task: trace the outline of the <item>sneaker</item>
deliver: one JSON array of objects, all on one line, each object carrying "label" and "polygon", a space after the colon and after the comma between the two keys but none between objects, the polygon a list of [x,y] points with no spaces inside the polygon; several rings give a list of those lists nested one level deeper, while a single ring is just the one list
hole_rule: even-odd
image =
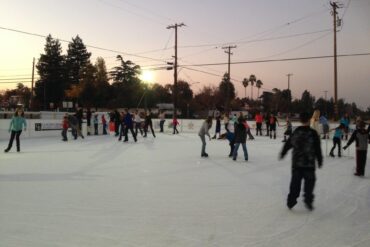
[{"label": "sneaker", "polygon": [[233,158],[233,161],[236,161],[236,158]]},{"label": "sneaker", "polygon": [[332,157],[334,157],[336,156],[332,153],[328,154]]},{"label": "sneaker", "polygon": [[5,153],[9,152],[10,149],[8,148],[4,150]]}]

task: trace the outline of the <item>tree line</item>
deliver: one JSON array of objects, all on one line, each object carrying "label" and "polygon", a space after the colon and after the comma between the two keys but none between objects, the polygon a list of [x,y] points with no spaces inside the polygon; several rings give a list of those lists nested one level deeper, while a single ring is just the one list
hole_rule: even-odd
[{"label": "tree line", "polygon": [[[48,34],[43,52],[38,59],[36,68],[39,78],[35,83],[34,94],[32,98],[31,89],[19,83],[16,89],[6,91],[0,94],[0,102],[2,102],[2,108],[14,108],[17,102],[10,99],[15,96],[21,98],[25,108],[35,110],[53,110],[63,108],[62,101],[72,101],[75,106],[87,108],[103,108],[107,109],[124,108],[144,108],[144,101],[147,108],[155,108],[158,103],[173,103],[174,83],[156,83],[150,86],[143,82],[140,78],[142,71],[141,67],[129,60],[125,60],[121,55],[116,55],[118,65],[108,71],[104,58],[98,57],[93,65],[90,59],[91,54],[79,36],[73,37],[64,56],[60,41]],[[212,110],[225,111],[225,103],[229,101],[231,109],[236,111],[247,110],[253,114],[258,111],[267,112],[295,113],[317,109],[326,114],[329,118],[334,116],[334,99],[315,99],[308,90],[304,91],[300,99],[292,99],[291,91],[287,89],[282,90],[275,88],[271,92],[265,91],[260,95],[260,89],[263,84],[261,80],[257,80],[255,75],[251,75],[242,81],[244,88],[251,86],[251,97],[242,98],[236,96],[234,83],[230,79],[226,72],[217,87],[205,86],[195,95],[188,82],[180,79],[177,83],[177,107],[182,117],[205,116]],[[346,103],[342,98],[338,102],[339,114],[348,113],[352,115],[370,116],[370,107],[365,111],[359,109],[355,103]],[[253,99],[253,86],[257,87],[258,93],[257,99]]]}]

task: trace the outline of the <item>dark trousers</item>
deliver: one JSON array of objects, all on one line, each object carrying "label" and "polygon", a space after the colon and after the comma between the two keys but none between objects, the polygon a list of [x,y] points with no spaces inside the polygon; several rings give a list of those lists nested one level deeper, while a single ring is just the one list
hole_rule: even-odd
[{"label": "dark trousers", "polygon": [[135,133],[136,137],[138,134],[138,130],[140,130],[141,135],[143,135],[143,131],[141,127],[141,123],[137,122],[135,122]]},{"label": "dark trousers", "polygon": [[336,137],[334,137],[333,140],[333,146],[330,152],[330,154],[334,155],[334,153],[333,153],[337,145],[338,145],[338,155],[340,158],[341,154],[341,139]]},{"label": "dark trousers", "polygon": [[61,134],[63,138],[63,141],[67,141],[68,140],[67,137],[67,129],[63,129]]},{"label": "dark trousers", "polygon": [[98,135],[98,124],[96,123],[94,123],[94,134],[97,135]]},{"label": "dark trousers", "polygon": [[124,134],[125,138],[124,141],[127,142],[128,140],[128,131],[130,130],[131,133],[136,143],[136,141],[137,141],[135,132],[134,131],[132,126],[128,127],[126,127],[125,130]]},{"label": "dark trousers", "polygon": [[160,120],[160,132],[164,132],[164,124],[165,120]]},{"label": "dark trousers", "polygon": [[356,150],[356,174],[361,175],[359,176],[364,176],[365,170],[366,161],[367,157],[367,150]]},{"label": "dark trousers", "polygon": [[231,141],[229,141],[230,151],[229,157],[232,157],[235,146],[235,141],[233,140]]},{"label": "dark trousers", "polygon": [[147,124],[144,129],[144,133],[145,131],[144,136],[145,138],[147,136],[148,128],[150,127],[152,133],[154,137],[156,137],[154,131],[153,126],[152,128],[152,124]]},{"label": "dark trousers", "polygon": [[106,131],[107,125],[108,124],[103,124],[103,135],[107,135],[107,129]]},{"label": "dark trousers", "polygon": [[262,123],[257,123],[256,126],[256,135],[257,137],[259,132],[261,137],[262,135]]},{"label": "dark trousers", "polygon": [[173,125],[173,134],[178,134],[179,132],[177,129],[177,125]]},{"label": "dark trousers", "polygon": [[11,134],[8,146],[6,150],[7,150],[9,151],[11,148],[15,137],[16,141],[17,151],[20,151],[20,136],[22,132],[22,130],[18,131],[13,131],[12,129]]},{"label": "dark trousers", "polygon": [[266,123],[266,136],[269,136],[270,131],[269,133],[270,130],[270,126],[269,123]]},{"label": "dark trousers", "polygon": [[314,189],[316,179],[315,172],[313,169],[293,169],[292,172],[292,176],[290,186],[290,191],[288,195],[287,202],[288,206],[293,206],[295,205],[300,194],[302,180],[304,180],[304,202],[307,204],[312,204],[314,197],[313,191]]}]

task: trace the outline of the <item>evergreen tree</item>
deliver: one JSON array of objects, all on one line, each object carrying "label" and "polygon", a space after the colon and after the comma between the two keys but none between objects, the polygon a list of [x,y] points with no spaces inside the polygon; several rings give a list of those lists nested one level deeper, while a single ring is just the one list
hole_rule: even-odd
[{"label": "evergreen tree", "polygon": [[91,53],[87,52],[86,46],[84,44],[81,38],[78,35],[74,38],[72,38],[72,42],[68,45],[66,61],[66,68],[68,72],[68,85],[75,85],[79,83],[80,81],[80,70],[91,64],[90,59]]},{"label": "evergreen tree", "polygon": [[[222,80],[219,85],[218,90],[217,101],[217,105],[222,106],[220,105],[224,106],[227,100],[230,102],[235,99],[236,94],[235,93],[235,88],[232,82],[230,81],[227,73],[225,73]],[[228,90],[228,86],[229,88],[229,95],[227,94]]]},{"label": "evergreen tree", "polygon": [[42,53],[36,66],[37,71],[40,78],[35,85],[35,100],[37,100],[44,110],[49,109],[51,103],[53,103],[55,107],[60,106],[61,101],[64,99],[64,91],[66,87],[65,64],[65,59],[62,53],[62,48],[60,43],[58,39],[53,39],[51,35],[47,35],[46,42],[44,50],[45,54]]}]

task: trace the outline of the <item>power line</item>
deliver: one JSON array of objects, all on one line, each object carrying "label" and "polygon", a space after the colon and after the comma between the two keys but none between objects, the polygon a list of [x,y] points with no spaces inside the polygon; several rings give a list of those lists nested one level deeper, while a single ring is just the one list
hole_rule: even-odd
[{"label": "power line", "polygon": [[[91,45],[85,44],[86,47],[93,48],[99,50],[101,50],[110,52],[119,53],[128,56],[136,57],[145,59],[150,60],[157,61],[161,61],[165,62],[166,61],[162,59],[158,59],[144,56],[138,55],[133,54],[121,51],[110,49],[100,47]],[[46,38],[47,36],[39,34],[14,29],[10,28],[2,27],[0,25],[0,29],[14,32],[28,35],[35,36],[39,37]],[[66,40],[57,38],[59,41],[67,43],[71,43],[71,41]]]},{"label": "power line", "polygon": [[[235,62],[231,62],[231,64],[240,64],[259,63],[276,62],[295,61],[300,60],[304,60],[321,59],[332,58],[335,56],[331,55],[328,55],[324,56],[315,56],[307,57],[287,58],[279,59],[259,60],[243,61]],[[198,64],[193,64],[179,65],[179,67],[193,67],[212,66],[218,66],[227,64],[229,63],[222,62],[218,63]],[[337,57],[345,57],[364,56],[369,56],[370,52],[366,53],[348,54],[337,55]]]}]

